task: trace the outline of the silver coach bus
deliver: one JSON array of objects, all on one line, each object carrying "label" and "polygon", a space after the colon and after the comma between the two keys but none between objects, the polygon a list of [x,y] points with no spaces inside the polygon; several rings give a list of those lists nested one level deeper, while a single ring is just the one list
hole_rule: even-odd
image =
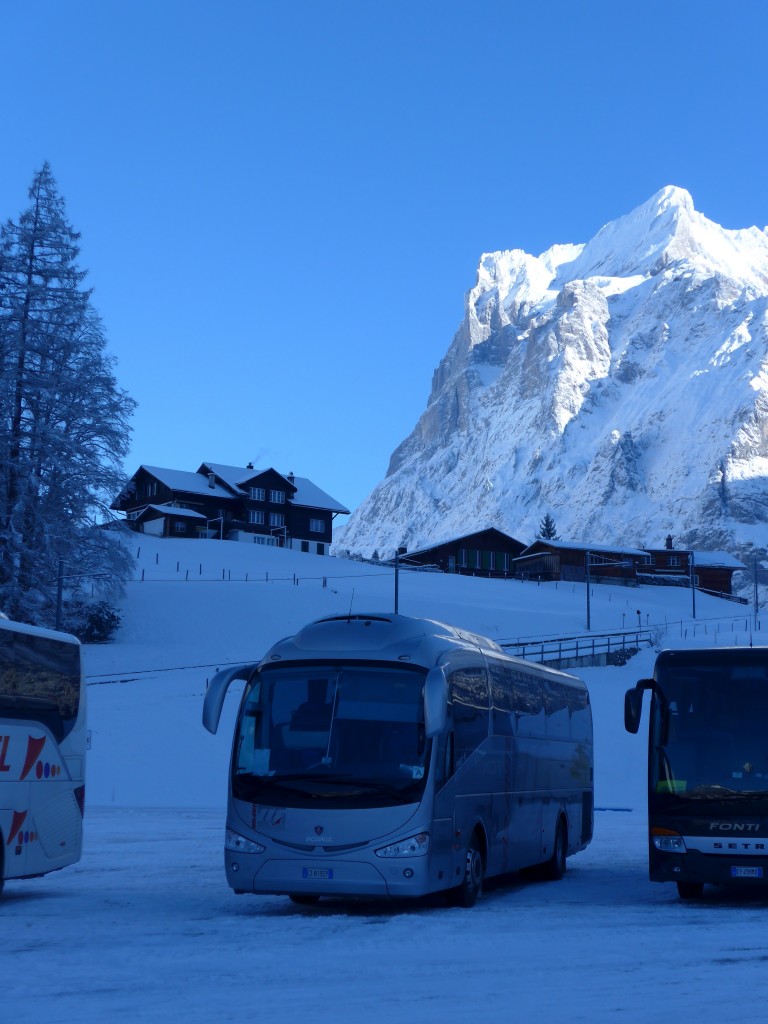
[{"label": "silver coach bus", "polygon": [[260,662],[216,673],[206,693],[202,722],[211,733],[217,729],[227,688],[234,679],[246,680],[235,729],[231,762],[225,850],[226,879],[236,893],[287,894],[297,903],[311,903],[323,896],[414,897],[449,889],[459,905],[471,906],[481,892],[484,878],[540,865],[541,875],[558,880],[565,871],[566,857],[588,846],[593,831],[593,756],[591,711],[586,685],[576,677],[507,656],[494,641],[433,621],[379,613],[320,619],[275,645]]}]

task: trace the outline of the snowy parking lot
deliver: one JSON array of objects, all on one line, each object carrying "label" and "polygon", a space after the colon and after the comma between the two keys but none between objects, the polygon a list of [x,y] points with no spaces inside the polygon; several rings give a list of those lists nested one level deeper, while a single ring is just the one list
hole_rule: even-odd
[{"label": "snowy parking lot", "polygon": [[174,1022],[243,1021],[268,1017],[281,1021],[345,1022],[488,1021],[643,1021],[680,1014],[729,1021],[741,1020],[743,1006],[759,1007],[768,989],[765,901],[710,890],[702,903],[681,904],[674,888],[647,881],[644,817],[635,813],[597,811],[595,839],[588,849],[570,860],[567,876],[558,883],[533,882],[515,877],[490,887],[473,910],[445,907],[440,901],[414,906],[327,900],[312,908],[299,908],[283,897],[234,896],[226,885],[222,868],[223,814],[219,810],[94,808],[86,816],[86,849],[80,864],[42,879],[9,883],[0,909],[2,1018],[63,1024],[111,1019]]}]

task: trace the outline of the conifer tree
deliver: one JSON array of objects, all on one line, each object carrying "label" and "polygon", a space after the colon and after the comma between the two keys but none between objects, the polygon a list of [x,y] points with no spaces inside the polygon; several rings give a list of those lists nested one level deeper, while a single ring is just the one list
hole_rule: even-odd
[{"label": "conifer tree", "polygon": [[81,286],[86,274],[77,266],[79,236],[66,220],[64,204],[47,163],[35,175],[29,191],[30,204],[16,221],[10,220],[0,230],[0,609],[13,618],[50,625],[54,617],[59,559],[64,559],[71,573],[106,573],[102,579],[119,579],[125,570],[126,550],[97,525],[108,512],[109,498],[119,491],[122,481],[122,461],[128,450],[133,400],[117,385],[102,325],[90,301],[92,293]]},{"label": "conifer tree", "polygon": [[559,539],[557,534],[556,525],[554,520],[548,512],[541,522],[539,528],[539,538],[547,540],[555,540]]}]

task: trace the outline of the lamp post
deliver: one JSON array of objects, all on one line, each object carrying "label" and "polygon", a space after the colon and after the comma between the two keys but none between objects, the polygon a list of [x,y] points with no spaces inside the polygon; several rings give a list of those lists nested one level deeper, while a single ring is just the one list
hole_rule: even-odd
[{"label": "lamp post", "polygon": [[397,548],[395,555],[394,566],[394,613],[398,615],[399,601],[399,561],[400,555],[407,553],[407,548],[402,546]]}]

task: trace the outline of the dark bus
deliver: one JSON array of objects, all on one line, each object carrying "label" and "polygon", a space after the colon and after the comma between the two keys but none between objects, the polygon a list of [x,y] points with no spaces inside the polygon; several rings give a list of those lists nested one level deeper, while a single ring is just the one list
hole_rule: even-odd
[{"label": "dark bus", "polygon": [[653,678],[641,680],[625,696],[625,728],[631,733],[638,733],[644,690],[651,691],[648,760],[649,869],[651,881],[676,883],[681,899],[701,898],[705,885],[764,887],[768,879],[768,647],[664,651],[657,658]]}]

